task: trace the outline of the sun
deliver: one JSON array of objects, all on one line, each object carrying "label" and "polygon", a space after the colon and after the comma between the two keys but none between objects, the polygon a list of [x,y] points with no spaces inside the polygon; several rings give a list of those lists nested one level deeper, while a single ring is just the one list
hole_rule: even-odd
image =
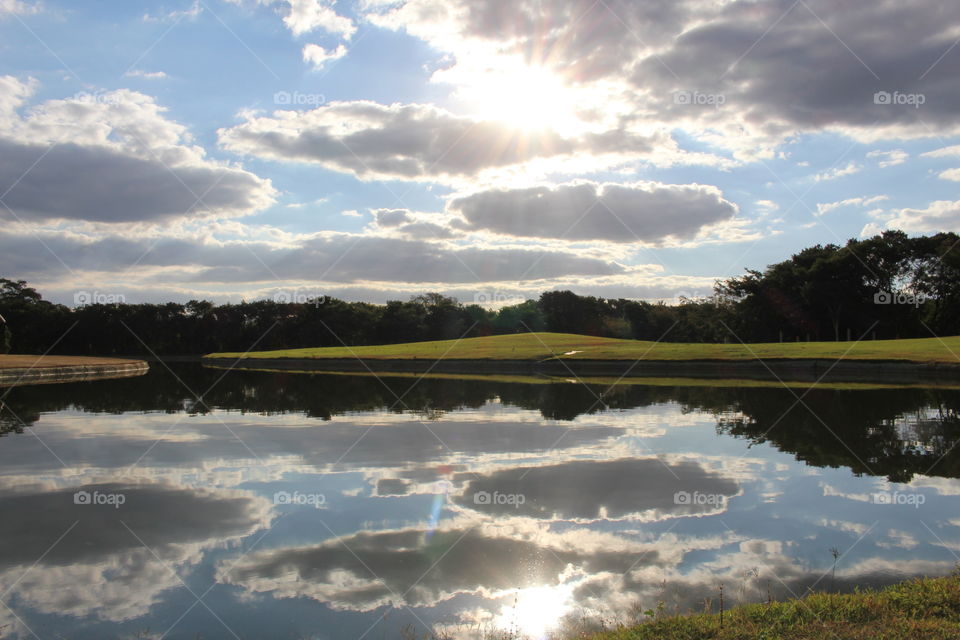
[{"label": "sun", "polygon": [[571,610],[573,585],[533,587],[519,590],[512,596],[514,600],[511,604],[504,606],[494,622],[494,626],[501,630],[515,632],[521,637],[533,640],[544,640],[549,632],[557,627],[562,617]]},{"label": "sun", "polygon": [[561,77],[543,67],[519,65],[504,69],[488,70],[482,73],[472,74],[470,85],[461,88],[458,93],[472,114],[487,120],[499,121],[511,127],[531,131],[543,129],[550,129],[563,133],[579,127],[580,123],[575,114],[576,96],[574,90],[566,85]]}]

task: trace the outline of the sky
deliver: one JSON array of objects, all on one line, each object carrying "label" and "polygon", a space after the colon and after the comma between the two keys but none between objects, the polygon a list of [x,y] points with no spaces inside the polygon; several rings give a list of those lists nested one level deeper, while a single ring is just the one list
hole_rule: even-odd
[{"label": "sky", "polygon": [[823,0],[171,0],[156,2],[0,0],[0,277],[26,280],[48,299],[71,305],[97,301],[300,300],[322,295],[381,303],[434,290],[495,308],[560,288],[591,295],[670,301],[710,294],[713,283],[784,259],[803,248],[899,229],[911,234],[960,231],[960,117],[956,85],[960,64],[960,4],[950,0],[838,2]]}]

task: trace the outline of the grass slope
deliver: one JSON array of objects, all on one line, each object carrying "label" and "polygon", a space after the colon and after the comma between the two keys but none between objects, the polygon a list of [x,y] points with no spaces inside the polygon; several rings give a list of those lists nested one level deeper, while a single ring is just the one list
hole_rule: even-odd
[{"label": "grass slope", "polygon": [[599,633],[590,637],[594,640],[807,640],[833,639],[854,640],[943,640],[960,638],[960,576],[909,581],[878,591],[866,591],[854,594],[812,594],[798,600],[739,606],[725,613],[722,626],[719,614],[706,614],[683,616],[667,616],[642,624]]},{"label": "grass slope", "polygon": [[542,360],[558,357],[574,359],[615,360],[698,360],[815,359],[871,360],[960,363],[960,337],[870,341],[748,344],[656,343],[648,341],[625,340],[558,333],[524,333],[457,340],[437,341],[373,346],[315,348],[237,353],[214,353],[205,357],[232,358],[290,358],[313,359],[338,358],[389,359],[419,359]]}]

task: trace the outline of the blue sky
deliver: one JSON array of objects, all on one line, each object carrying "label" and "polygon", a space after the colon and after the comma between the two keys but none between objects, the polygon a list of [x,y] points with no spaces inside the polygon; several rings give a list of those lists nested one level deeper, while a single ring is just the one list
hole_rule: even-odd
[{"label": "blue sky", "polygon": [[564,0],[397,0],[177,0],[139,3],[0,0],[0,218],[0,276],[26,279],[53,300],[71,304],[78,290],[118,295],[129,301],[256,299],[300,292],[379,302],[439,290],[466,300],[517,300],[559,287],[604,296],[672,300],[679,295],[708,294],[713,280],[770,264],[814,243],[837,243],[895,227],[913,234],[955,230],[960,223],[958,121],[954,83],[960,62],[957,6],[932,0],[839,7],[825,0],[655,0],[647,2]]}]

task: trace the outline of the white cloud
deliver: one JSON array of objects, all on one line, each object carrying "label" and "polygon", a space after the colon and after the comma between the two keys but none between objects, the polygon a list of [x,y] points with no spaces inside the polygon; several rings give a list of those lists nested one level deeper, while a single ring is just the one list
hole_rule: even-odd
[{"label": "white cloud", "polygon": [[41,12],[41,6],[39,2],[35,3],[27,2],[23,0],[0,0],[0,18],[6,15],[25,15],[37,13]]},{"label": "white cloud", "polygon": [[836,167],[814,175],[813,179],[817,182],[832,180],[845,176],[855,174],[862,170],[862,166],[852,161],[843,167]]},{"label": "white cloud", "polygon": [[952,169],[946,170],[937,175],[940,179],[960,182],[960,169],[956,168]]},{"label": "white cloud", "polygon": [[[267,6],[281,4],[285,7],[283,21],[287,28],[296,36],[319,29],[349,40],[356,31],[356,27],[352,20],[336,13],[330,0],[250,0],[258,5]],[[225,0],[234,4],[243,4],[246,0]]]},{"label": "white cloud", "polygon": [[288,15],[284,18],[284,22],[294,35],[298,35],[309,32],[319,28],[331,33],[336,34],[348,39],[355,33],[356,27],[350,19],[338,15],[331,6],[322,0],[287,0],[290,8]]},{"label": "white cloud", "polygon": [[347,48],[341,44],[335,50],[329,51],[318,45],[310,43],[304,46],[302,52],[303,60],[310,63],[315,70],[321,69],[327,62],[340,59],[347,54]]},{"label": "white cloud", "polygon": [[878,158],[878,167],[885,168],[902,164],[909,158],[909,153],[901,149],[885,151],[876,150],[866,153],[866,158]]},{"label": "white cloud", "polygon": [[829,212],[838,208],[850,206],[858,206],[863,207],[883,201],[888,200],[890,196],[884,195],[878,195],[870,197],[856,197],[828,203],[820,203],[816,204],[817,210],[816,216],[821,216]]},{"label": "white cloud", "polygon": [[0,76],[0,83],[13,90],[0,105],[0,184],[13,185],[3,199],[21,221],[67,219],[106,222],[149,222],[183,217],[200,218],[245,215],[273,204],[275,191],[270,182],[240,168],[208,160],[202,148],[190,144],[190,135],[184,126],[164,118],[163,110],[150,96],[127,90],[79,94],[70,100],[49,100],[20,116],[17,112],[37,84]]},{"label": "white cloud", "polygon": [[907,208],[896,210],[894,217],[886,221],[886,227],[892,229],[899,229],[914,233],[927,233],[955,231],[960,233],[960,201],[934,201],[926,209],[915,209]]},{"label": "white cloud", "polygon": [[181,10],[175,10],[159,15],[144,14],[143,19],[146,22],[178,22],[185,19],[192,20],[198,17],[203,11],[200,0],[192,0],[189,6]]},{"label": "white cloud", "polygon": [[132,70],[125,73],[123,77],[128,77],[148,79],[164,79],[168,77],[166,73],[162,71],[150,72],[142,70]]},{"label": "white cloud", "polygon": [[955,145],[953,146],[944,147],[920,154],[921,157],[927,158],[960,157],[960,145]]}]

